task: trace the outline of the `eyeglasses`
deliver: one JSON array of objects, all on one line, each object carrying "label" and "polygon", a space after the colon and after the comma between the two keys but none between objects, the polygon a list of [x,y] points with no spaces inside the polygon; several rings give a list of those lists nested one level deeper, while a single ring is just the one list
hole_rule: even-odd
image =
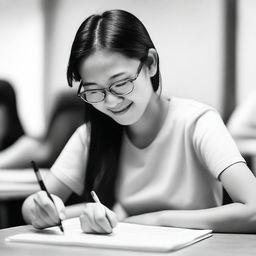
[{"label": "eyeglasses", "polygon": [[141,61],[136,73],[134,77],[121,81],[116,82],[108,87],[109,88],[95,89],[88,89],[81,92],[81,90],[83,87],[83,83],[81,82],[79,86],[77,95],[84,101],[88,103],[97,103],[105,100],[107,91],[116,96],[123,96],[128,94],[132,92],[134,88],[134,82],[138,77],[142,69],[143,63],[142,61]]}]

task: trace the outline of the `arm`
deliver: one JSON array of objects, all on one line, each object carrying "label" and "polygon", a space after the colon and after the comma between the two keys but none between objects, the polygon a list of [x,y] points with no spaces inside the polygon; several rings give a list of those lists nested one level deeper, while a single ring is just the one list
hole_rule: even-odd
[{"label": "arm", "polygon": [[42,158],[44,158],[48,154],[48,150],[47,145],[43,146],[39,139],[32,138],[28,136],[23,136],[19,139],[12,145],[6,149],[0,152],[0,169],[24,168],[30,167],[30,162],[32,158],[36,161],[37,161]]},{"label": "arm", "polygon": [[[60,204],[63,214],[65,211],[65,218],[69,217],[69,211],[67,211],[62,203],[66,201],[73,191],[79,194],[83,188],[82,187],[78,188],[80,183],[83,179],[86,161],[85,152],[87,144],[85,145],[84,141],[86,140],[86,126],[81,126],[71,137],[62,151],[62,152],[51,169],[51,171],[44,180],[47,190],[52,194],[56,196]],[[52,215],[56,215],[55,207],[49,199],[44,193],[37,192],[26,199],[23,204],[22,208],[22,212],[24,219],[27,223],[32,223],[36,227],[48,227],[56,223],[57,219],[52,219]],[[71,214],[78,216],[81,212],[79,208],[75,213]],[[63,176],[69,177],[70,182],[63,180]]]},{"label": "arm", "polygon": [[30,166],[30,162],[32,159],[37,162],[39,166],[45,168],[49,168],[54,162],[64,146],[75,130],[81,123],[81,112],[71,111],[66,111],[59,114],[54,121],[46,138],[42,139],[33,138],[28,136],[23,136],[12,145],[6,149],[0,152],[0,169],[28,168],[32,166]]},{"label": "arm", "polygon": [[168,210],[157,212],[149,213],[131,217],[126,219],[127,222],[132,222],[152,225],[171,226],[187,228],[207,229],[211,229],[215,232],[226,232],[249,233],[256,233],[256,179],[246,165],[242,163],[237,163],[226,169],[220,176],[221,181],[234,202],[231,204],[213,208],[197,210]]}]

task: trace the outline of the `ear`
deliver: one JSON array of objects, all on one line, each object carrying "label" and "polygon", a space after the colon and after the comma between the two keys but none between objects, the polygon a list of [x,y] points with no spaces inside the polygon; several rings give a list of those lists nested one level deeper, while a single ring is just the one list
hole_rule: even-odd
[{"label": "ear", "polygon": [[158,55],[155,49],[154,48],[150,48],[148,51],[147,61],[146,61],[148,68],[149,74],[152,78],[156,73],[157,71]]}]

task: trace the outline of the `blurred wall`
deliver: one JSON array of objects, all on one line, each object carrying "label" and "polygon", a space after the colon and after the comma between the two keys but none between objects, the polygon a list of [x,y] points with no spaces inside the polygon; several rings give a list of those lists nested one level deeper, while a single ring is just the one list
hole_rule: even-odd
[{"label": "blurred wall", "polygon": [[44,19],[42,9],[42,0],[0,0],[0,79],[5,79],[12,83],[17,93],[18,108],[24,128],[27,132],[34,136],[40,136],[44,130],[44,118],[43,95],[44,85],[43,68],[44,42],[43,38],[44,32]]},{"label": "blurred wall", "polygon": [[238,13],[237,36],[237,79],[237,100],[239,104],[248,97],[247,96],[251,94],[252,91],[256,91],[256,0],[238,0]]},{"label": "blurred wall", "polygon": [[67,86],[66,77],[66,69],[71,45],[76,31],[83,20],[93,13],[112,8],[120,8],[130,11],[139,17],[147,28],[160,55],[160,65],[163,81],[163,89],[164,93],[178,96],[194,98],[213,106],[222,113],[223,69],[223,33],[224,23],[223,0],[129,0],[38,0],[0,0],[1,9],[0,13],[1,51],[0,67],[1,77],[6,77],[13,81],[18,90],[20,110],[23,122],[30,133],[37,134],[44,132],[45,126],[45,114],[48,119],[56,94],[61,90],[72,90]]},{"label": "blurred wall", "polygon": [[[124,1],[116,0],[96,0],[92,1],[80,0],[73,1],[69,0],[60,0],[58,1],[49,1],[48,9],[52,17],[51,23],[48,23],[47,32],[48,42],[47,62],[48,74],[46,77],[49,97],[54,97],[54,94],[60,89],[66,87],[65,73],[71,46],[74,36],[79,26],[84,19],[93,13],[108,9],[119,8],[130,11],[139,17],[146,26],[159,53],[163,82],[163,91],[169,94],[186,97],[191,97],[209,104],[215,107],[222,113],[221,97],[222,93],[223,71],[223,0],[163,0],[159,1],[151,0],[128,0]],[[55,2],[53,7],[51,2]]]}]

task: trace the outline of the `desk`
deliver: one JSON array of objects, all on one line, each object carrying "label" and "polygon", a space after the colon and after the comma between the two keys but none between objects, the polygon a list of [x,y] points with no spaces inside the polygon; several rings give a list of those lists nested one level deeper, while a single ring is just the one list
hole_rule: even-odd
[{"label": "desk", "polygon": [[[28,196],[36,191],[41,190],[36,179],[33,169],[29,168],[25,169],[1,169],[0,172],[0,228],[2,228],[24,224],[21,214],[21,210],[20,210],[23,200]],[[50,169],[41,169],[42,177],[46,176]]]},{"label": "desk", "polygon": [[249,256],[256,255],[256,235],[238,234],[221,234],[215,233],[212,237],[177,251],[166,253],[154,253],[130,251],[121,250],[103,249],[80,247],[45,245],[34,244],[16,243],[8,243],[4,241],[7,236],[25,232],[32,226],[26,225],[27,226],[22,226],[5,229],[0,230],[0,255],[5,256],[9,255],[16,256],[27,256],[31,255],[44,256],[57,256],[55,255],[68,256],[72,255],[81,256],[87,255],[94,256],[102,256],[100,255],[109,256],[160,256],[166,255],[175,256],[205,256],[203,255],[212,256]]},{"label": "desk", "polygon": [[8,189],[8,184],[0,181],[0,228],[3,228],[18,225],[24,224],[21,214],[21,206],[25,198],[36,191],[40,189],[38,185],[39,184],[11,184]]}]

